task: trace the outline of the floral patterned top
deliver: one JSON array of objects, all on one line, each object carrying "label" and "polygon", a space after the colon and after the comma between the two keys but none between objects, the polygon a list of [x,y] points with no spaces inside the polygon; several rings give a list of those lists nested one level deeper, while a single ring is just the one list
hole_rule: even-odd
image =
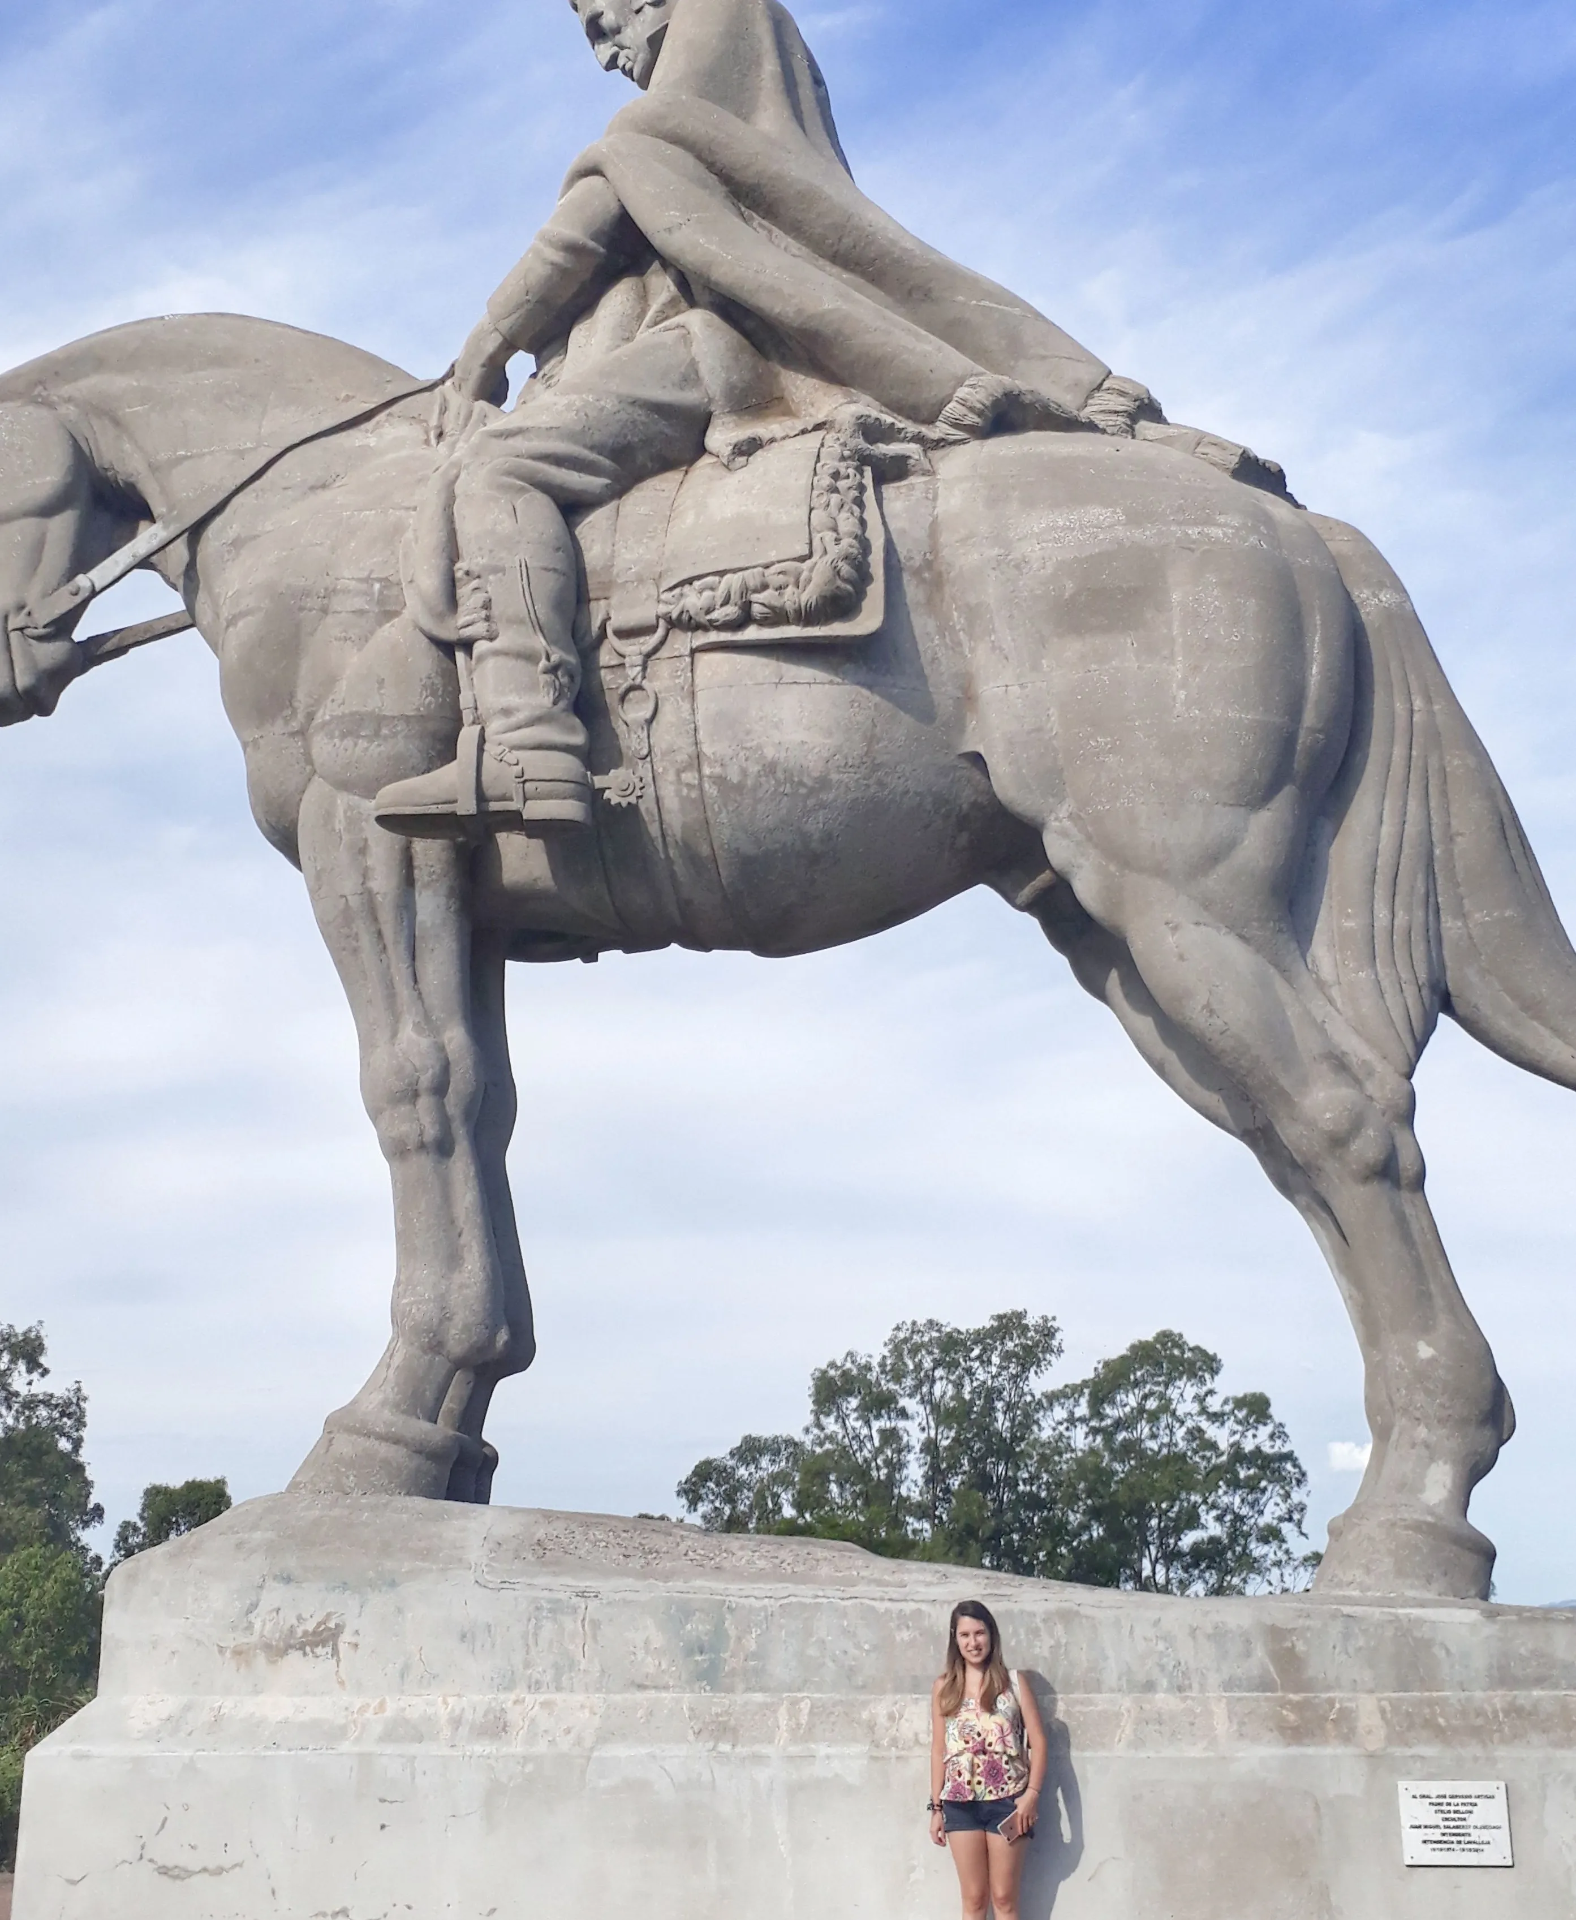
[{"label": "floral patterned top", "polygon": [[1029,1769],[1024,1750],[1022,1713],[1015,1690],[999,1695],[993,1711],[984,1711],[975,1700],[964,1699],[957,1714],[945,1720],[946,1753],[942,1801],[987,1801],[1019,1796],[1028,1786]]}]

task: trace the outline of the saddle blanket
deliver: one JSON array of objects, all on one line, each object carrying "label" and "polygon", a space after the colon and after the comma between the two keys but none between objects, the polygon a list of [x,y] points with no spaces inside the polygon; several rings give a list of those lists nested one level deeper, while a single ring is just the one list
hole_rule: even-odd
[{"label": "saddle blanket", "polygon": [[735,468],[708,454],[687,470],[658,476],[634,488],[617,504],[584,517],[577,528],[585,563],[593,636],[633,637],[663,628],[690,633],[692,648],[813,642],[844,643],[876,633],[885,616],[885,533],[875,481],[857,443],[825,429],[768,444]]}]

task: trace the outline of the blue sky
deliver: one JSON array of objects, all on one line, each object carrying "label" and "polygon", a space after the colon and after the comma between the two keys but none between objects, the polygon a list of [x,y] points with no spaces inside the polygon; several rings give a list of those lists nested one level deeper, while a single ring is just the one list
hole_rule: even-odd
[{"label": "blue sky", "polygon": [[[1017,287],[1183,419],[1243,438],[1285,463],[1301,498],[1361,523],[1399,567],[1522,812],[1557,899],[1576,916],[1576,580],[1576,17],[1567,6],[1434,4],[873,3],[803,9],[861,183],[926,238]],[[669,1510],[678,1475],[741,1432],[799,1425],[810,1366],[920,1313],[961,1320],[1018,1304],[1061,1317],[1074,1369],[1168,1324],[1224,1354],[1230,1385],[1267,1387],[1311,1470],[1319,1522],[1355,1488],[1329,1449],[1363,1439],[1356,1355],[1332,1285],[1303,1229],[1242,1152],[1167,1096],[1038,938],[992,899],[969,898],[876,942],[792,963],[676,954],[517,974],[511,1020],[533,1153],[514,1167],[544,1342],[537,1368],[499,1397],[500,1498],[527,1504]],[[45,1320],[61,1372],[89,1387],[92,1463],[113,1516],[152,1478],[227,1471],[238,1494],[277,1487],[382,1344],[390,1252],[383,1169],[357,1101],[351,1027],[296,876],[255,834],[206,651],[189,636],[75,688],[55,720],[0,737],[0,883],[9,908],[0,964],[0,1213],[8,1223],[0,1317]],[[447,361],[624,90],[594,67],[563,0],[281,0],[267,9],[203,0],[55,1],[0,16],[0,365],[150,311],[252,311],[342,335],[423,372]],[[1447,1025],[1418,1076],[1432,1196],[1466,1291],[1494,1341],[1524,1424],[1476,1509],[1502,1547],[1501,1594],[1531,1601],[1576,1595],[1573,1214],[1576,1099],[1489,1059]]]}]

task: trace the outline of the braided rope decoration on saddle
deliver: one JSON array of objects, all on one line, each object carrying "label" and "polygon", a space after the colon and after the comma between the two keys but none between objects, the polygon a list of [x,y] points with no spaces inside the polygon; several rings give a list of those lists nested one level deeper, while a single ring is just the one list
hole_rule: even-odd
[{"label": "braided rope decoration on saddle", "polygon": [[664,626],[672,630],[723,631],[750,626],[767,629],[828,625],[851,617],[860,608],[872,579],[871,534],[867,523],[865,475],[869,450],[851,435],[827,432],[812,477],[810,499],[810,553],[807,558],[707,576],[663,590],[657,611]]}]

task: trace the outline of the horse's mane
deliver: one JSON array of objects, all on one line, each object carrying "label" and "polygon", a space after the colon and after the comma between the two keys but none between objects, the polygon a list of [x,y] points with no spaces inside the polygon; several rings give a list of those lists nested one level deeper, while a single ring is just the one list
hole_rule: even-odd
[{"label": "horse's mane", "polygon": [[197,378],[211,387],[244,386],[248,393],[271,387],[279,398],[281,384],[317,401],[370,400],[409,382],[410,376],[389,362],[342,341],[269,320],[233,314],[165,315],[127,323],[84,337],[0,375],[0,401],[63,398],[111,379],[133,384]]}]

